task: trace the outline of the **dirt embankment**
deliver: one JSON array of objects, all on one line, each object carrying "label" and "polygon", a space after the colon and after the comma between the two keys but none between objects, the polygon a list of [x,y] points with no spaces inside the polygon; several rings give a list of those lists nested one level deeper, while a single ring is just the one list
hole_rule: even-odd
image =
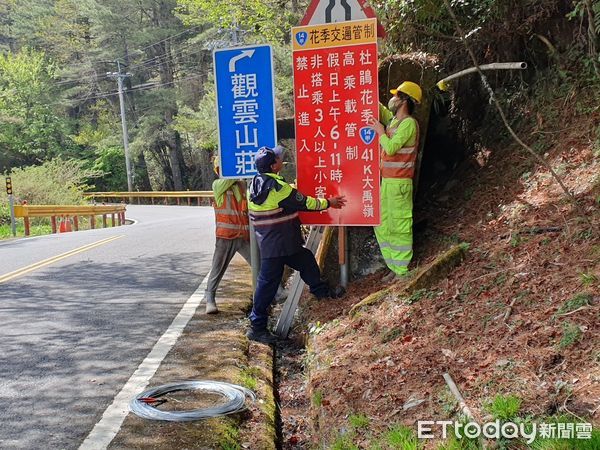
[{"label": "dirt embankment", "polygon": [[[441,375],[450,372],[479,421],[490,417],[489,403],[497,394],[517,396],[521,401],[518,416],[539,418],[564,415],[600,425],[600,152],[592,137],[600,119],[597,108],[590,113],[560,120],[561,127],[552,130],[553,143],[545,155],[586,211],[587,219],[579,217],[546,170],[533,164],[521,148],[511,144],[482,150],[458,171],[453,182],[418,211],[419,217],[427,219],[426,231],[416,235],[416,264],[422,267],[456,242],[469,242],[468,258],[448,277],[407,297],[391,291],[383,301],[351,317],[348,313],[352,306],[372,293],[389,286],[382,282],[381,273],[353,282],[345,299],[325,304],[306,301],[301,325],[313,324],[308,350],[295,349],[283,354],[280,387],[285,449],[314,447],[367,448],[392,424],[403,424],[413,428],[417,420],[445,420],[457,411]],[[547,133],[544,128],[536,128],[533,133]]]}]

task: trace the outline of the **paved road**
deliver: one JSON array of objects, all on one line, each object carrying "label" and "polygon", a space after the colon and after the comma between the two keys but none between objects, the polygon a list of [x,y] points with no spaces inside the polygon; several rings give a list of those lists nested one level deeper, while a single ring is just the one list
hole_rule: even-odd
[{"label": "paved road", "polygon": [[211,207],[129,206],[127,216],[138,221],[135,225],[0,242],[0,276],[40,261],[112,237],[121,237],[4,282],[0,282],[0,449],[71,449],[79,446],[115,396],[174,318],[183,304],[195,290],[209,270],[214,244],[214,216]]}]

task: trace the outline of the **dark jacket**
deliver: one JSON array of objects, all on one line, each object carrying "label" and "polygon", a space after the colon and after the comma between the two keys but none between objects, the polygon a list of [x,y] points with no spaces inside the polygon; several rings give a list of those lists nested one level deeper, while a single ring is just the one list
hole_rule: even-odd
[{"label": "dark jacket", "polygon": [[298,217],[298,211],[318,211],[326,209],[329,205],[326,199],[319,199],[304,195],[288,184],[281,176],[271,173],[257,174],[251,181],[249,189],[249,215],[254,227],[256,237],[260,248],[261,258],[268,258],[292,255],[300,251],[304,243],[300,227],[301,223]]}]

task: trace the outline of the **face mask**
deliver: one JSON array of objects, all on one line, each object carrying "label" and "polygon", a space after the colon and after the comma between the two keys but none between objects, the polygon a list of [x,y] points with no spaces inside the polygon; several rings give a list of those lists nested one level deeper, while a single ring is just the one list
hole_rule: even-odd
[{"label": "face mask", "polygon": [[394,115],[402,104],[402,100],[395,96],[389,100],[388,104],[388,108]]}]

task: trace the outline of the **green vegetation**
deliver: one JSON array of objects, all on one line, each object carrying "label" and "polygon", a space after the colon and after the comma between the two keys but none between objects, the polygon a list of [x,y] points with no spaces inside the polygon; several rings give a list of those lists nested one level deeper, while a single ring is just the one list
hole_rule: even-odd
[{"label": "green vegetation", "polygon": [[353,414],[349,416],[348,421],[351,427],[356,430],[366,429],[368,428],[370,424],[370,420],[366,415],[362,414]]},{"label": "green vegetation", "polygon": [[[600,448],[600,430],[596,429],[590,430],[579,419],[575,419],[571,416],[554,416],[556,417],[540,418],[535,420],[535,424],[545,423],[551,425],[556,431],[560,425],[569,431],[566,433],[571,433],[571,437],[559,439],[557,438],[543,438],[539,436],[539,427],[538,430],[538,437],[528,446],[532,450],[591,450]],[[589,431],[589,438],[581,439],[576,438],[585,436],[579,433],[586,433]]]},{"label": "green vegetation", "polygon": [[330,447],[331,450],[359,450],[359,447],[352,442],[352,438],[347,434],[339,434],[333,442]]},{"label": "green vegetation", "polygon": [[394,425],[387,431],[383,433],[380,437],[370,444],[369,450],[385,450],[389,449],[416,450],[423,448],[423,442],[418,440],[413,429],[402,425]]},{"label": "green vegetation", "polygon": [[369,431],[370,419],[363,414],[351,414],[348,419],[349,428],[339,432],[327,448],[342,450],[356,450],[363,447],[359,447],[356,442],[357,437],[361,436],[369,442],[368,450],[385,450],[389,449],[408,450],[417,450],[423,448],[423,443],[418,440],[414,429],[403,425],[394,424],[384,431],[379,433],[373,433]]},{"label": "green vegetation", "polygon": [[416,450],[422,448],[416,436],[414,430],[405,426],[397,425],[392,427],[386,432],[385,432],[382,440],[390,447],[394,449]]},{"label": "green vegetation", "polygon": [[580,279],[583,286],[587,287],[591,286],[600,282],[600,280],[597,275],[596,275],[592,273],[582,273],[584,272],[580,273]]},{"label": "green vegetation", "polygon": [[514,419],[518,415],[522,401],[519,397],[512,395],[505,396],[500,394],[498,394],[489,402],[485,406],[486,410],[496,419],[505,420],[503,421]]},{"label": "green vegetation", "polygon": [[563,350],[573,345],[581,340],[582,332],[579,326],[570,322],[564,322],[562,325],[563,333],[560,341],[557,346],[559,350]]},{"label": "green vegetation", "polygon": [[417,302],[426,296],[427,292],[427,289],[419,289],[412,293],[407,297],[405,298],[405,302],[408,304],[413,304]]},{"label": "green vegetation", "polygon": [[[52,230],[50,223],[41,223],[30,226],[30,236],[38,236],[43,235],[50,234]],[[11,226],[9,221],[9,223],[4,225],[0,225],[0,240],[5,239],[13,238]],[[24,227],[22,220],[17,219],[16,228],[16,233],[17,237],[25,236]]]},{"label": "green vegetation", "polygon": [[392,341],[396,339],[402,335],[402,331],[401,328],[389,328],[391,329],[386,329],[381,333],[380,338],[381,343],[387,343]]},{"label": "green vegetation", "polygon": [[447,386],[443,386],[445,387],[439,392],[438,397],[438,401],[441,405],[442,409],[446,416],[451,416],[455,413],[457,409],[458,403],[456,399]]},{"label": "green vegetation", "polygon": [[511,239],[510,244],[511,242],[511,247],[515,248],[519,246],[521,242],[521,236],[517,233],[512,233],[511,235]]},{"label": "green vegetation", "polygon": [[40,165],[14,169],[11,174],[15,198],[21,201],[26,201],[30,204],[63,205],[85,204],[84,196],[86,191],[90,189],[89,180],[102,175],[97,171],[86,168],[83,161],[73,159],[65,160],[56,158],[45,162]]},{"label": "green vegetation", "polygon": [[593,296],[588,293],[578,293],[572,298],[564,303],[555,314],[555,317],[563,315],[585,306],[588,306],[592,300]]},{"label": "green vegetation", "polygon": [[[83,161],[73,159],[67,160],[56,158],[37,165],[14,169],[11,174],[15,199],[19,202],[27,201],[28,204],[63,205],[76,205],[85,203],[84,193],[90,188],[89,181],[99,176],[100,172],[86,167]],[[10,225],[10,214],[7,197],[0,197],[0,239],[12,237]],[[32,236],[51,233],[50,222],[49,218],[32,218],[30,231]],[[16,219],[17,236],[24,236],[23,219]],[[89,228],[88,217],[81,217],[79,222],[80,230]],[[102,222],[97,220],[97,227],[102,227]]]},{"label": "green vegetation", "polygon": [[[52,230],[49,218],[37,218],[31,221],[33,222],[30,226],[30,236],[38,236],[51,234]],[[10,224],[10,220],[6,224],[0,225],[0,240],[2,239],[13,238]],[[89,217],[85,216],[83,217],[79,217],[79,230],[87,230],[91,228]],[[22,219],[16,219],[16,233],[17,237],[21,237],[25,235],[23,221]],[[95,229],[103,228],[102,216],[96,216]],[[111,221],[107,220],[107,227],[111,227]]]},{"label": "green vegetation", "polygon": [[322,391],[317,389],[313,392],[312,399],[312,405],[317,408],[320,408],[322,405],[323,396],[323,392]]},{"label": "green vegetation", "polygon": [[242,385],[247,388],[255,392],[258,386],[258,382],[260,375],[260,369],[257,367],[245,367],[240,371],[239,376],[239,380]]},{"label": "green vegetation", "polygon": [[239,428],[237,424],[233,419],[229,418],[223,418],[223,423],[217,426],[217,431],[219,439],[218,443],[220,450],[241,450],[241,446],[239,441],[240,433]]},{"label": "green vegetation", "polygon": [[125,188],[124,155],[116,80],[105,73],[119,71],[132,73],[125,81],[128,93],[125,104],[135,188],[140,190],[159,189],[208,189],[213,179],[209,152],[216,149],[215,133],[214,90],[211,50],[216,47],[230,47],[234,45],[233,29],[237,29],[235,40],[242,44],[270,42],[274,51],[278,117],[292,116],[293,105],[289,40],[289,30],[304,14],[306,5],[301,2],[275,2],[271,0],[234,0],[228,3],[209,0],[168,0],[156,3],[150,0],[91,0],[83,2],[32,0],[12,2],[0,7],[0,173],[11,172],[17,168],[37,165],[57,157],[82,161],[86,167],[102,173],[95,183],[100,190],[121,190]]},{"label": "green vegetation", "polygon": [[471,439],[465,438],[459,439],[452,433],[448,440],[440,444],[437,448],[437,450],[482,450],[482,447],[478,439]]}]

